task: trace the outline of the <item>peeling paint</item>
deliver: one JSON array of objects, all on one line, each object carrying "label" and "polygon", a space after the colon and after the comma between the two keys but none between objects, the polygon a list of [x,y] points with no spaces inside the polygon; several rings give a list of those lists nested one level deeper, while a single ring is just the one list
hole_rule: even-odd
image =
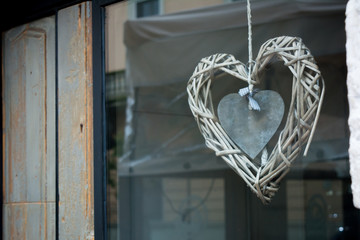
[{"label": "peeling paint", "polygon": [[[91,11],[91,2],[86,2],[61,10],[58,15],[59,31],[58,35],[59,39],[59,60],[59,157],[59,192],[60,196],[59,211],[59,217],[61,220],[59,224],[59,229],[60,239],[89,239],[94,229],[93,222],[93,157],[92,88],[92,66],[91,15],[85,14]],[[77,77],[73,77],[74,69],[76,69]]]},{"label": "peeling paint", "polygon": [[55,239],[55,193],[54,189],[55,155],[54,147],[55,141],[55,90],[55,47],[55,17],[48,17],[7,31],[3,36],[3,97],[2,101],[3,107],[3,164],[4,168],[3,175],[3,229],[4,239]]},{"label": "peeling paint", "polygon": [[[55,18],[51,17],[10,30],[4,36],[5,53],[3,71],[3,149],[4,183],[3,187],[4,199],[4,239],[55,239],[55,98]],[[58,11],[59,66],[58,64],[59,94],[58,105],[59,161],[59,239],[94,239],[93,166],[93,140],[92,65],[92,35],[91,2],[86,2]]]}]

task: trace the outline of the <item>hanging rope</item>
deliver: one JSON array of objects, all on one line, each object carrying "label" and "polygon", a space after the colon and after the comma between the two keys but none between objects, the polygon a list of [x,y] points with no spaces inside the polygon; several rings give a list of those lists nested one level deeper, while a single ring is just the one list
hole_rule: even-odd
[{"label": "hanging rope", "polygon": [[253,97],[256,92],[253,88],[254,87],[252,81],[251,76],[256,63],[253,59],[252,46],[252,29],[251,24],[252,26],[251,19],[251,9],[250,0],[247,0],[247,12],[248,32],[248,63],[246,69],[247,73],[247,77],[248,87],[243,88],[239,90],[240,97],[241,96],[245,96],[248,98],[249,104],[248,103],[249,110],[253,110],[260,111],[261,109],[259,105],[255,99]]},{"label": "hanging rope", "polygon": [[248,31],[248,84],[249,90],[251,93],[253,89],[253,85],[251,82],[251,75],[253,68],[254,60],[253,62],[252,44],[252,34],[251,9],[250,0],[247,0],[247,13]]}]

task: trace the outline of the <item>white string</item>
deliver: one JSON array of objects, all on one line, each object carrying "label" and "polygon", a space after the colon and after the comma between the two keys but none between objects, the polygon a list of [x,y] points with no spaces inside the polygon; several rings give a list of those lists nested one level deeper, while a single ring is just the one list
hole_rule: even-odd
[{"label": "white string", "polygon": [[249,59],[249,63],[252,63],[253,56],[252,49],[252,36],[251,19],[251,11],[250,0],[247,0],[247,13],[248,29],[248,49]]},{"label": "white string", "polygon": [[251,11],[250,0],[247,0],[247,12],[248,30],[248,78],[249,90],[252,91],[253,89],[253,85],[251,82],[251,76],[253,64],[253,60],[252,45],[252,37],[251,18]]}]

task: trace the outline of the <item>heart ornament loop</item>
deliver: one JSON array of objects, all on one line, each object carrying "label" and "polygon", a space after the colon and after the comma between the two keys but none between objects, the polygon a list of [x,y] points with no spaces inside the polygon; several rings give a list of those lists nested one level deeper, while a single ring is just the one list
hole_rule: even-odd
[{"label": "heart ornament loop", "polygon": [[324,82],[319,69],[308,48],[303,44],[301,38],[283,36],[268,40],[261,46],[252,71],[250,83],[255,85],[260,83],[259,75],[274,57],[283,61],[292,73],[292,96],[285,126],[281,131],[276,145],[269,155],[265,164],[257,164],[231,139],[224,129],[214,111],[211,93],[211,84],[216,78],[214,73],[218,71],[224,72],[248,83],[248,76],[247,67],[230,54],[217,54],[201,59],[187,84],[188,103],[198,125],[199,129],[205,140],[206,145],[225,161],[246,183],[250,188],[261,200],[264,204],[268,203],[278,190],[280,181],[288,172],[292,163],[301,152],[301,147],[306,143],[305,156],[313,135],[320,111],[325,90]]}]

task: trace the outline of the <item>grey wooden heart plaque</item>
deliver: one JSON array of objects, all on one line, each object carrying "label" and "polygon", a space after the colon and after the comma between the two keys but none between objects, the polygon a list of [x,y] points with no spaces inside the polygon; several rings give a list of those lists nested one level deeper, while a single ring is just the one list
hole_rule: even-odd
[{"label": "grey wooden heart plaque", "polygon": [[270,90],[265,90],[257,93],[253,96],[260,106],[261,110],[259,111],[249,110],[248,103],[248,99],[245,97],[241,97],[239,94],[235,93],[227,95],[221,100],[218,106],[218,118],[223,128],[233,141],[249,156],[253,159],[256,157],[269,141],[278,128],[282,120],[284,113],[284,103],[282,98],[277,92]]}]

